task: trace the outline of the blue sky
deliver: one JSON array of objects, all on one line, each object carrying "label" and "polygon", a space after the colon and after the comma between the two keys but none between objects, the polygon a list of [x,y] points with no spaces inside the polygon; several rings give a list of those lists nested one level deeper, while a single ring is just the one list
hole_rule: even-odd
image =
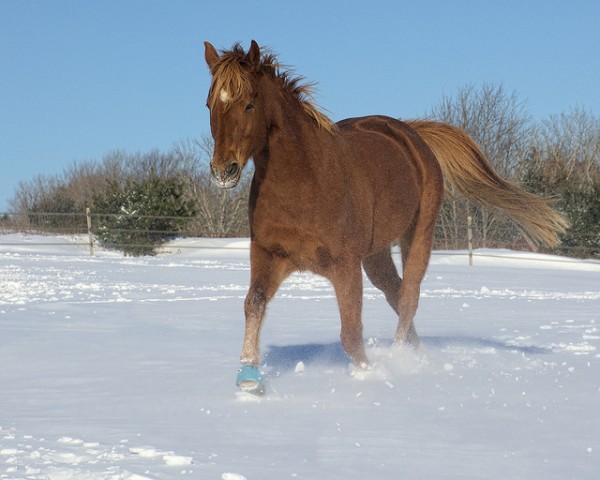
[{"label": "blue sky", "polygon": [[406,118],[423,115],[439,100],[466,85],[501,84],[509,94],[515,91],[533,117],[540,120],[578,106],[600,115],[600,4],[597,0],[547,1],[526,0],[352,1],[303,0],[287,1],[97,0],[0,0],[0,211],[6,210],[18,182],[31,180],[36,174],[57,175],[76,160],[100,159],[112,151],[144,152],[156,148],[167,151],[178,140],[199,137],[209,132],[208,113],[204,105],[210,78],[203,57],[203,40],[210,40],[217,48],[228,48],[238,40],[247,47],[252,38],[278,52],[280,59],[310,80],[319,82],[319,102],[335,120],[374,113]]}]

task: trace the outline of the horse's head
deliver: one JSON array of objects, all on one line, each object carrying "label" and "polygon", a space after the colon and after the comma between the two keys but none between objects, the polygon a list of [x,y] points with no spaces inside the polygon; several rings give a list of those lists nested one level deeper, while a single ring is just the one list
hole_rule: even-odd
[{"label": "horse's head", "polygon": [[211,162],[211,173],[214,181],[220,188],[231,188],[236,186],[241,176],[242,171],[249,159],[264,148],[267,132],[263,109],[258,98],[258,74],[261,62],[261,52],[257,43],[253,41],[247,54],[239,46],[220,56],[214,47],[205,41],[205,58],[211,72],[212,80],[207,103],[210,113],[210,123],[214,144],[214,153]]}]

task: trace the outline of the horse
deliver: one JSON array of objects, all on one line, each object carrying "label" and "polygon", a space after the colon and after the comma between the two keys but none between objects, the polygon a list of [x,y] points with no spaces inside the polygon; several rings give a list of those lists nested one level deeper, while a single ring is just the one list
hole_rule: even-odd
[{"label": "horse", "polygon": [[[361,314],[364,271],[373,285],[382,291],[398,318],[393,344],[417,347],[421,344],[414,323],[420,295],[420,286],[430,259],[436,221],[448,186],[483,204],[503,211],[514,221],[532,245],[555,245],[568,222],[551,208],[548,200],[531,194],[499,177],[477,144],[464,131],[448,124],[425,120],[402,121],[386,116],[351,118],[334,123],[314,101],[314,85],[281,66],[275,53],[263,51],[253,39],[247,52],[238,43],[230,50],[217,51],[213,45],[205,41],[205,59],[212,77],[207,100],[215,149],[209,167],[213,181],[223,189],[236,187],[250,158],[255,163],[249,198],[251,284],[244,302],[245,330],[237,384],[243,391],[262,391],[263,379],[259,370],[260,354],[259,339],[267,305],[283,282],[292,272],[309,270],[328,279],[335,290],[341,321],[341,344],[357,369],[370,368],[364,345]],[[391,245],[401,245],[402,278],[392,260]]]}]

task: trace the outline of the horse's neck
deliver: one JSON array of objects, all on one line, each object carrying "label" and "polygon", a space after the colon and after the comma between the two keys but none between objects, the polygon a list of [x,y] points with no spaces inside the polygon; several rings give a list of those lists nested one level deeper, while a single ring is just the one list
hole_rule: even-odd
[{"label": "horse's neck", "polygon": [[322,151],[331,140],[331,134],[323,130],[303,109],[294,99],[283,100],[279,99],[271,102],[268,112],[269,130],[267,147],[261,156],[255,160],[266,162],[266,170],[273,170],[278,172],[282,170],[299,175],[303,172],[307,175],[322,167]]}]

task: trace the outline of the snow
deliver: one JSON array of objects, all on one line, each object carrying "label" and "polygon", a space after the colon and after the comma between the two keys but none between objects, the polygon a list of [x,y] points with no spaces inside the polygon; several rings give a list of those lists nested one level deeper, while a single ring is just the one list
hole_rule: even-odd
[{"label": "snow", "polygon": [[364,321],[368,354],[373,364],[368,372],[355,372],[339,343],[339,321],[335,297],[327,281],[307,273],[292,275],[271,304],[262,334],[264,369],[269,375],[267,394],[260,399],[236,396],[235,378],[243,333],[243,302],[249,278],[248,240],[176,240],[155,258],[129,258],[99,249],[90,257],[84,238],[10,235],[0,235],[0,479],[67,480],[223,479],[228,480],[414,478],[458,479],[489,478],[596,479],[600,464],[600,263],[503,250],[476,250],[473,267],[468,267],[466,252],[435,252],[424,283],[416,325],[424,344],[421,351],[390,347],[396,319],[381,294],[365,280]]}]

